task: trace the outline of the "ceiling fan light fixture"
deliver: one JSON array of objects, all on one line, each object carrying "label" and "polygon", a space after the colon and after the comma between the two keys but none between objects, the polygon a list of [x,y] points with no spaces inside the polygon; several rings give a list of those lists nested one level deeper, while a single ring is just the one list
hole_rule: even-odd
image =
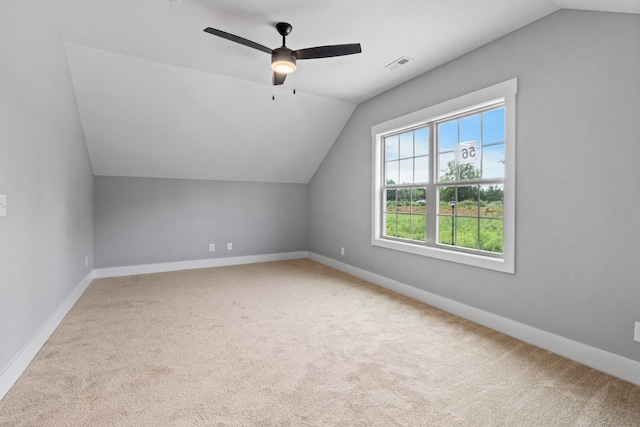
[{"label": "ceiling fan light fixture", "polygon": [[270,54],[272,55],[271,67],[273,71],[272,82],[275,86],[283,84],[287,75],[296,71],[296,63],[297,59],[305,60],[308,59],[327,58],[361,53],[362,49],[359,43],[336,45],[319,46],[304,49],[294,50],[289,49],[286,45],[286,36],[292,31],[292,27],[289,23],[280,22],[275,25],[277,31],[282,37],[282,46],[273,50],[265,46],[244,38],[214,28],[208,27],[204,29],[205,32],[254,49]]},{"label": "ceiling fan light fixture", "polygon": [[288,49],[284,50],[276,49],[272,54],[272,62],[271,67],[274,72],[284,74],[288,74],[293,73],[296,69],[296,59],[291,53]]}]

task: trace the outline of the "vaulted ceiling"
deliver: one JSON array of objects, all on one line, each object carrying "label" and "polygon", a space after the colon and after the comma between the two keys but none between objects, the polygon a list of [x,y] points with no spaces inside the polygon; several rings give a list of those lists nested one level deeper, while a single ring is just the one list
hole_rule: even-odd
[{"label": "vaulted ceiling", "polygon": [[[302,183],[308,182],[359,103],[562,8],[640,13],[640,0],[357,0],[41,0],[64,42],[90,157],[95,175]],[[293,31],[287,38],[287,46],[294,49],[333,44],[362,43],[362,54],[332,58],[299,61],[297,71],[281,86],[271,86],[270,55],[203,32],[206,27],[216,28],[276,49],[282,44],[273,24],[283,21],[293,24]],[[391,71],[386,66],[401,57],[412,58],[408,63]]]}]

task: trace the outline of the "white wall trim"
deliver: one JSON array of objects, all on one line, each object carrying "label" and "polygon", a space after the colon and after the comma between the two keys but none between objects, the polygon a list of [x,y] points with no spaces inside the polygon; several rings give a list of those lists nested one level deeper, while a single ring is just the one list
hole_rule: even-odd
[{"label": "white wall trim", "polygon": [[26,369],[45,343],[77,301],[84,292],[94,278],[93,270],[84,277],[74,289],[58,307],[45,323],[42,325],[38,331],[23,348],[0,374],[0,401],[11,388]]},{"label": "white wall trim", "polygon": [[346,273],[422,302],[518,339],[593,368],[640,386],[640,363],[606,351],[577,342],[477,308],[460,303],[376,274],[309,251],[308,257],[313,260]]},{"label": "white wall trim", "polygon": [[307,258],[309,254],[305,251],[259,255],[206,259],[164,263],[137,265],[97,269],[94,270],[94,278],[118,277],[123,276],[184,270],[216,267],[246,264]]},{"label": "white wall trim", "polygon": [[[371,245],[389,249],[512,274],[515,274],[515,210],[516,116],[516,98],[518,87],[517,77],[413,112],[372,126],[372,174]],[[503,253],[499,256],[488,256],[479,252],[469,253],[442,245],[436,245],[434,234],[436,230],[427,231],[426,242],[411,242],[390,239],[384,236],[386,229],[383,212],[385,183],[383,178],[384,148],[384,138],[389,135],[425,126],[430,123],[434,126],[437,121],[484,109],[504,107],[505,130],[504,137],[505,173],[504,178]],[[436,205],[436,193],[427,189],[427,206]],[[427,224],[436,213],[427,209]],[[431,164],[432,170],[436,170],[435,159]],[[435,143],[432,136],[430,144]]]}]

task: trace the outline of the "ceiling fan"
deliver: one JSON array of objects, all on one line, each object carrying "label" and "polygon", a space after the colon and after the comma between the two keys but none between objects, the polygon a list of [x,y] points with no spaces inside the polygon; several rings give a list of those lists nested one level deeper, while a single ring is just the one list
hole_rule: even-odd
[{"label": "ceiling fan", "polygon": [[312,47],[304,49],[294,50],[289,49],[286,45],[286,36],[292,31],[292,27],[289,23],[280,22],[275,25],[275,28],[282,37],[282,46],[276,49],[272,49],[241,37],[219,30],[209,27],[203,31],[240,44],[271,54],[272,60],[271,67],[273,71],[273,85],[283,85],[287,75],[296,71],[296,60],[323,58],[341,56],[361,53],[361,48],[360,43]]}]

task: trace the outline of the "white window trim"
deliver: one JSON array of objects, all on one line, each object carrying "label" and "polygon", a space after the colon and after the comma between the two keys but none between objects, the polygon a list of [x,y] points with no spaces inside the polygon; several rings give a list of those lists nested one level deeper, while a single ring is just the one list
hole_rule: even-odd
[{"label": "white window trim", "polygon": [[[516,108],[517,78],[509,80],[402,116],[372,126],[373,153],[372,239],[371,245],[478,267],[513,274],[515,273],[515,198],[516,180],[515,171],[516,149]],[[427,246],[386,239],[382,235],[382,190],[382,150],[383,136],[445,117],[470,111],[500,101],[504,102],[505,112],[505,162],[504,197],[503,256],[499,258],[470,253],[433,246]],[[430,153],[431,157],[436,153]]]}]

